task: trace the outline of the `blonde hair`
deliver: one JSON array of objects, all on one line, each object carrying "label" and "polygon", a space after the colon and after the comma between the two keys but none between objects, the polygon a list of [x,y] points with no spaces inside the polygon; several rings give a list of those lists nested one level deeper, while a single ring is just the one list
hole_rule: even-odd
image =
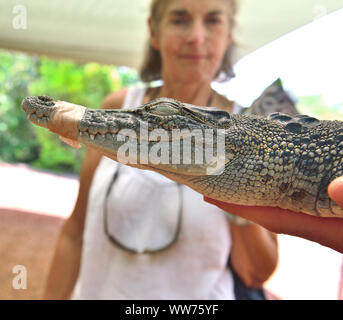
[{"label": "blonde hair", "polygon": [[[159,51],[154,49],[149,40],[140,72],[141,81],[148,82],[161,79],[161,71],[162,63],[160,53]],[[150,8],[150,15],[152,27],[156,33],[164,13],[170,1],[171,0],[152,0]],[[233,71],[231,59],[233,49],[235,45],[233,41],[230,46],[224,54],[221,65],[215,76],[216,77],[223,74],[220,80],[227,80],[234,77],[235,75]],[[231,15],[229,18],[230,32],[235,24],[234,18],[237,11],[237,7],[236,0],[225,0],[230,6]]]}]

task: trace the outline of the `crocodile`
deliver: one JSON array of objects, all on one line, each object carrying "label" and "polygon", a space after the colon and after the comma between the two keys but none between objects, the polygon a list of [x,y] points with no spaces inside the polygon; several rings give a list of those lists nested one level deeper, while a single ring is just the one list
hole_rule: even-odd
[{"label": "crocodile", "polygon": [[[251,206],[273,206],[323,217],[343,217],[343,208],[329,198],[327,190],[330,182],[337,177],[343,176],[343,122],[339,121],[319,120],[311,116],[301,115],[292,116],[279,113],[273,113],[267,116],[239,114],[231,115],[222,109],[199,107],[166,98],[157,99],[139,107],[123,110],[92,109],[62,101],[55,101],[48,96],[26,97],[21,104],[29,120],[35,124],[46,128],[71,141],[78,142],[98,150],[107,157],[134,167],[155,171],[208,197],[232,203]],[[205,154],[208,148],[215,151],[209,161],[197,161],[196,152],[201,149]],[[180,149],[171,149],[176,139],[173,134],[175,130],[185,131],[184,136],[178,136]],[[185,155],[181,150],[186,149],[186,140],[191,141],[191,152]],[[195,139],[192,135],[194,130],[203,135],[204,139]],[[167,151],[166,161],[161,161],[162,151]],[[220,156],[220,145],[223,146],[224,157]],[[206,137],[206,132],[212,132],[212,137]],[[179,161],[173,161],[176,152]],[[130,157],[130,151],[136,157]],[[149,158],[150,153],[156,156]]]}]

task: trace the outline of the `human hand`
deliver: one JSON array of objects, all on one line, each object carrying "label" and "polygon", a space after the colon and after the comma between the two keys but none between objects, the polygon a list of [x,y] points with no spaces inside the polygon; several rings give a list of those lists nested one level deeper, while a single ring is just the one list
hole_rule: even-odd
[{"label": "human hand", "polygon": [[[303,213],[294,212],[290,210],[283,209],[276,207],[269,207],[247,206],[232,204],[204,197],[205,201],[215,205],[224,210],[256,223],[273,232],[287,234],[304,238],[321,244],[343,253],[343,218],[326,218],[313,216]],[[331,182],[328,189],[329,197],[343,208],[343,176]]]}]

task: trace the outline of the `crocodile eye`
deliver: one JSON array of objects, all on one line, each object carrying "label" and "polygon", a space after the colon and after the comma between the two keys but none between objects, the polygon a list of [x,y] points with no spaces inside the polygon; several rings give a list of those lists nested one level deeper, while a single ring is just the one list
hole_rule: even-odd
[{"label": "crocodile eye", "polygon": [[169,116],[174,115],[178,113],[178,110],[171,106],[167,105],[158,105],[156,106],[155,106],[149,110],[150,113],[161,116]]}]

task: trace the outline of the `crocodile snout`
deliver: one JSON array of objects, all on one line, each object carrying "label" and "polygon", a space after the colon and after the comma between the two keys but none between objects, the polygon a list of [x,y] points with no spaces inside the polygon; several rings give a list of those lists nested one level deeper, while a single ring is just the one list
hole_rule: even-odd
[{"label": "crocodile snout", "polygon": [[33,122],[39,125],[46,127],[48,123],[55,108],[54,109],[55,102],[50,97],[46,96],[40,96],[36,97],[28,97],[23,100],[22,104],[22,108],[26,113],[28,118]]},{"label": "crocodile snout", "polygon": [[24,99],[22,103],[22,107],[26,114],[29,120],[38,125],[47,128],[63,137],[68,139],[77,140],[78,132],[78,124],[84,114],[86,109],[85,107],[73,104],[63,101],[55,101],[48,96],[42,95],[41,96],[35,97],[30,96]]},{"label": "crocodile snout", "polygon": [[36,112],[38,109],[38,111],[43,108],[48,108],[54,106],[55,103],[52,98],[48,96],[42,95],[43,96],[34,97],[30,96],[25,98],[22,103],[22,107],[25,112],[32,113]]}]

